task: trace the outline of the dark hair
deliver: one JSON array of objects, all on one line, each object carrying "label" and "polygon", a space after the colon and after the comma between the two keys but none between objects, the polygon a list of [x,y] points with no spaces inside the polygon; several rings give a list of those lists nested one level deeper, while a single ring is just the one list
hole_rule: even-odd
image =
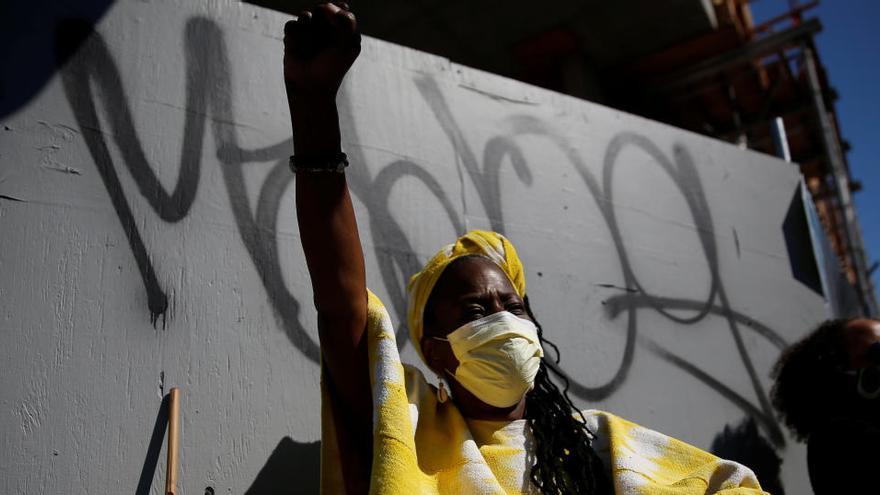
[{"label": "dark hair", "polygon": [[806,441],[816,426],[840,409],[849,399],[849,384],[841,371],[847,367],[848,357],[843,345],[842,330],[852,320],[846,319],[827,320],[804,338],[784,351],[773,368],[771,375],[775,380],[771,393],[771,399],[774,406],[779,412],[782,419],[798,440]]},{"label": "dark hair", "polygon": [[[536,325],[540,339],[545,348],[552,347],[556,355],[552,365],[547,359],[546,351],[536,378],[533,390],[527,394],[526,417],[535,441],[535,453],[536,461],[531,469],[530,476],[532,482],[544,494],[613,494],[613,489],[606,475],[605,467],[591,445],[596,436],[588,427],[582,413],[576,408],[568,395],[569,381],[557,368],[560,358],[558,347],[544,337],[542,328],[531,309],[528,297],[523,297],[526,311]],[[561,391],[550,377],[551,371],[564,386]]]}]

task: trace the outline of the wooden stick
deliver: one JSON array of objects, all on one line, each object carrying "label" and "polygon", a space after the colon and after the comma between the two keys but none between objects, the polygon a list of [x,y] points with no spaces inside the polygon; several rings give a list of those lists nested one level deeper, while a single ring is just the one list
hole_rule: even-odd
[{"label": "wooden stick", "polygon": [[168,437],[167,454],[166,478],[165,495],[176,495],[177,490],[178,464],[179,432],[179,389],[175,387],[170,390],[169,395]]}]

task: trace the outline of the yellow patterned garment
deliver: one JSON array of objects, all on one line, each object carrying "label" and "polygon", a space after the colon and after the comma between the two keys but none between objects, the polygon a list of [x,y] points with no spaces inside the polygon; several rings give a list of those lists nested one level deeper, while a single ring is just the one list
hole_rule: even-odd
[{"label": "yellow patterned garment", "polygon": [[[538,493],[529,480],[532,439],[525,420],[506,422],[465,420],[451,401],[440,404],[436,399],[436,391],[416,368],[401,363],[390,318],[380,300],[370,292],[368,316],[368,347],[374,410],[373,459],[370,492],[374,494],[403,495],[416,494],[505,494]],[[753,473],[742,465],[720,459],[704,451],[604,412],[584,411],[590,429],[598,434],[594,447],[607,468],[617,494],[674,495],[759,495],[764,494]],[[327,390],[323,388],[321,488],[324,495],[345,493]]]}]

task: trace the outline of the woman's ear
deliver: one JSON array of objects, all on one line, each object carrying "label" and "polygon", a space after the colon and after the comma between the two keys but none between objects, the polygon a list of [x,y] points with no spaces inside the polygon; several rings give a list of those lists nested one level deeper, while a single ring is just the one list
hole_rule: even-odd
[{"label": "woman's ear", "polygon": [[433,372],[438,373],[437,370],[442,368],[439,350],[437,345],[439,342],[431,337],[422,336],[420,343],[421,349],[427,365]]},{"label": "woman's ear", "polygon": [[431,371],[441,376],[448,372],[454,374],[458,367],[459,363],[450,345],[447,341],[437,339],[429,337],[422,337],[421,344],[422,352],[426,363]]}]

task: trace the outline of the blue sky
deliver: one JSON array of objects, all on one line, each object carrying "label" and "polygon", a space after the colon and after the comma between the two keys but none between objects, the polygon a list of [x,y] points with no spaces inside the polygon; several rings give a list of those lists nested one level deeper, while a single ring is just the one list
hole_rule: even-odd
[{"label": "blue sky", "polygon": [[[848,155],[852,176],[863,183],[863,189],[854,196],[865,242],[869,265],[880,260],[880,138],[877,120],[880,116],[880,36],[880,0],[822,0],[818,7],[808,11],[805,17],[818,17],[824,29],[815,39],[822,63],[827,70],[831,85],[837,89],[840,97],[836,104],[842,135],[853,146]],[[756,24],[787,11],[789,7],[789,0],[752,0],[751,5]],[[875,286],[880,285],[880,270],[875,270],[873,277]]]}]

